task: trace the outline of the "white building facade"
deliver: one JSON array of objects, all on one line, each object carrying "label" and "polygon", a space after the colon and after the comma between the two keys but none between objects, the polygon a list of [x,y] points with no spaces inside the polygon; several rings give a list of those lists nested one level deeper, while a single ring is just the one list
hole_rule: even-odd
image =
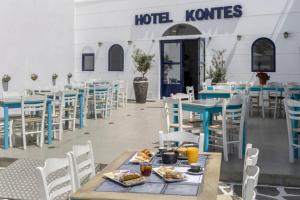
[{"label": "white building facade", "polygon": [[[269,38],[275,45],[276,50],[275,57],[275,72],[270,72],[271,80],[284,82],[299,81],[300,75],[300,27],[297,19],[300,19],[300,2],[295,0],[171,0],[115,0],[109,1],[89,1],[77,2],[75,6],[75,69],[76,79],[83,80],[91,78],[109,80],[124,79],[128,80],[129,91],[130,97],[134,97],[132,82],[133,78],[138,75],[135,71],[131,56],[134,49],[139,48],[148,53],[155,55],[155,61],[152,68],[147,76],[150,82],[148,95],[148,99],[157,99],[164,95],[163,87],[164,81],[163,75],[166,62],[162,51],[163,41],[174,40],[182,42],[164,46],[165,50],[181,45],[186,45],[181,41],[192,38],[191,44],[199,38],[205,39],[205,48],[198,46],[198,62],[200,77],[204,73],[200,68],[200,61],[205,62],[206,70],[211,66],[212,49],[219,50],[226,49],[225,57],[228,81],[254,81],[256,73],[251,71],[252,45],[258,38]],[[124,71],[109,71],[108,53],[111,46],[116,44],[122,46],[124,53]],[[199,33],[190,35],[164,36],[169,28],[178,24],[189,25],[197,29]],[[95,70],[87,72],[82,71],[82,53],[95,53]],[[173,51],[172,60],[183,64],[186,55],[175,55],[179,53]],[[177,68],[176,63],[173,63],[172,69]],[[172,80],[176,84],[176,73]],[[185,47],[186,51],[191,48]],[[195,70],[189,73],[196,73]]]}]

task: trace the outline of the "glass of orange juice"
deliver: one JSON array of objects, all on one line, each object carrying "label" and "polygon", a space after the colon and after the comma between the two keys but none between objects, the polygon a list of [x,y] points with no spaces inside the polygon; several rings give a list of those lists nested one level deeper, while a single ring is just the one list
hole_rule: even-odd
[{"label": "glass of orange juice", "polygon": [[194,163],[198,163],[199,153],[199,149],[196,147],[188,147],[187,149],[187,153],[188,163],[190,164]]}]

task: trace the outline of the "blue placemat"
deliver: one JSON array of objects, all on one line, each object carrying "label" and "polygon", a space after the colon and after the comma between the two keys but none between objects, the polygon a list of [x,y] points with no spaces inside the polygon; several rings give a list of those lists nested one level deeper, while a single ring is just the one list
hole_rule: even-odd
[{"label": "blue placemat", "polygon": [[[131,187],[124,187],[116,183],[109,180],[106,180],[101,184],[97,187],[96,192],[110,192],[131,193],[135,193],[156,194],[170,195],[191,196],[197,196],[199,191],[198,188],[201,183],[195,184],[197,183],[187,183],[183,182],[171,183],[167,183],[161,178],[154,173],[151,174],[146,180],[145,184],[137,186]],[[129,159],[123,163],[119,168],[119,170],[129,170],[133,172],[140,172],[139,165],[135,164],[130,164]],[[160,157],[154,157],[150,163],[155,167],[159,166],[164,165],[162,162]],[[200,155],[198,162],[203,167],[205,167],[208,156],[206,155]],[[186,160],[179,160],[176,164],[170,166],[186,167],[189,166]]]}]

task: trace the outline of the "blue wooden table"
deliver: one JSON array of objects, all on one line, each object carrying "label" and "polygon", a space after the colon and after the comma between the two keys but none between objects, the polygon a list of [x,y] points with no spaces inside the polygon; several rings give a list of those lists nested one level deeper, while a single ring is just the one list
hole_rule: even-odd
[{"label": "blue wooden table", "polygon": [[[4,149],[8,149],[9,145],[8,144],[9,139],[8,136],[9,129],[8,131],[9,119],[9,109],[12,109],[21,108],[21,98],[7,98],[5,99],[1,99],[0,102],[0,107],[3,107],[4,111]],[[52,107],[51,105],[52,101],[48,99],[46,105],[47,103],[47,109],[48,115],[47,119],[48,125],[48,144],[52,144]],[[34,103],[36,102],[31,102]]]},{"label": "blue wooden table", "polygon": [[221,98],[228,98],[226,99],[233,97],[231,96],[237,93],[236,91],[224,90],[208,90],[206,91],[202,91],[198,93],[198,99],[204,99]]},{"label": "blue wooden table", "polygon": [[[8,149],[9,145],[8,144],[8,135],[9,129],[8,131],[9,121],[9,109],[12,109],[21,108],[21,98],[8,98],[4,99],[0,99],[0,107],[3,107],[4,113],[4,149]],[[48,127],[48,144],[52,144],[52,99],[48,97],[47,102],[47,111],[48,115],[47,119]],[[84,101],[83,94],[79,92],[78,96],[80,105],[80,120],[79,118],[80,125],[79,123],[80,128],[83,128],[83,119]],[[49,95],[51,94],[46,94]]]},{"label": "blue wooden table", "polygon": [[[209,127],[212,123],[212,121],[213,113],[217,113],[222,112],[222,105],[219,103],[209,103],[211,102],[205,103],[200,100],[201,101],[187,102],[183,102],[182,105],[182,109],[185,111],[194,112],[198,113],[203,116],[202,117],[203,122],[204,140],[204,151],[208,153],[209,143],[209,136],[210,134]],[[243,156],[245,152],[246,142],[246,129],[244,125],[243,137],[242,135],[243,147]],[[234,108],[236,106],[231,105],[230,107]]]}]

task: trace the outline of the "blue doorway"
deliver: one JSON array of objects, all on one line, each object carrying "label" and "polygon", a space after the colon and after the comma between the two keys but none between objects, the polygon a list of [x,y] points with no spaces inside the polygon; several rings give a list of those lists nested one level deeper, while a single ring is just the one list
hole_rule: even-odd
[{"label": "blue doorway", "polygon": [[185,88],[188,86],[193,86],[195,90],[196,95],[201,86],[201,82],[204,81],[205,75],[205,38],[198,38],[196,39],[167,40],[160,41],[161,59],[161,97],[168,97],[172,94],[179,93],[185,93]]}]

